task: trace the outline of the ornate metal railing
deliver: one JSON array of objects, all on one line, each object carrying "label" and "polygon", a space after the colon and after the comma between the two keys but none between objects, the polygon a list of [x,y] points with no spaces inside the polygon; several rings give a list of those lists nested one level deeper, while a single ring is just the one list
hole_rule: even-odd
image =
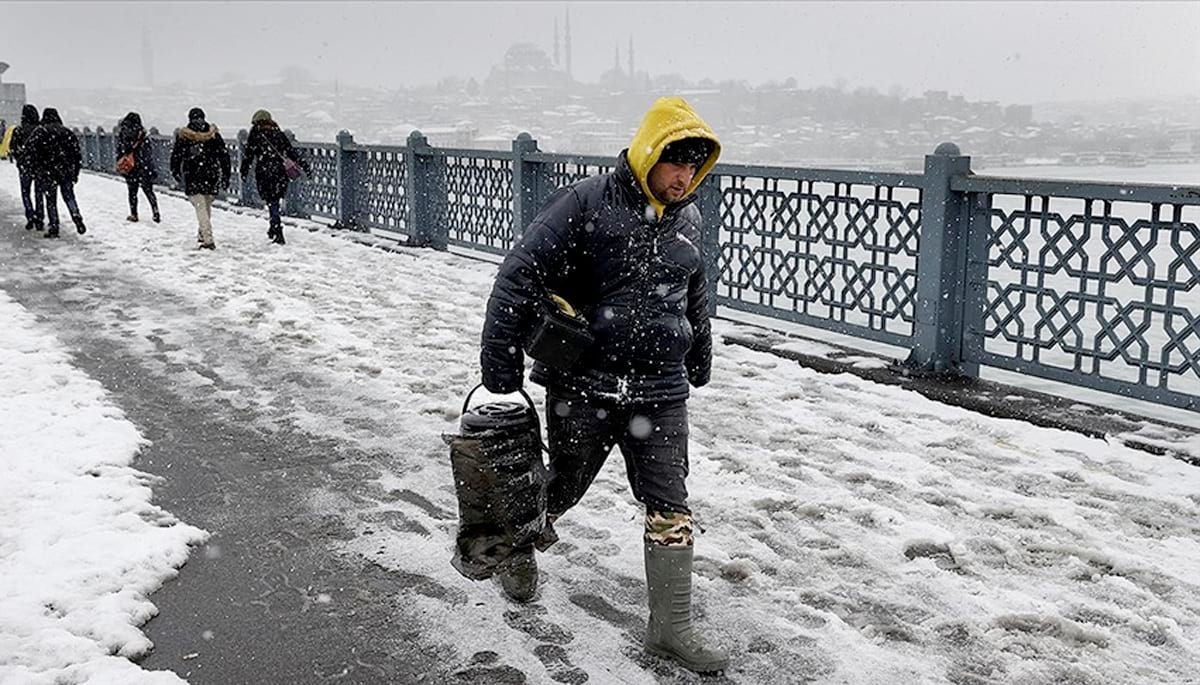
[{"label": "ornate metal railing", "polygon": [[408,167],[405,147],[363,147],[356,153],[361,158],[362,170],[359,188],[361,192],[356,195],[355,206],[362,225],[403,234],[409,234],[409,205],[407,193]]},{"label": "ornate metal railing", "polygon": [[716,212],[707,211],[719,229],[716,291],[719,305],[811,325],[906,347],[912,335],[915,310],[922,177],[918,175],[720,165],[710,181],[719,197]]},{"label": "ornate metal railing", "polygon": [[490,252],[503,254],[510,248],[513,236],[513,158],[512,153],[446,149],[438,150],[431,161],[436,174],[437,197],[442,200],[437,207],[437,223],[443,226],[450,244],[481,249]]},{"label": "ornate metal railing", "polygon": [[309,162],[311,172],[306,177],[304,182],[292,186],[296,191],[296,204],[310,215],[334,219],[338,219],[338,164],[339,150],[337,144],[307,143],[299,143],[296,147],[301,155]]},{"label": "ornate metal railing", "polygon": [[1002,368],[1196,410],[1200,379],[1200,205],[1184,189],[1165,187],[963,177],[951,185],[968,196],[970,245],[968,283],[974,298],[965,309],[963,358],[969,362]]},{"label": "ornate metal railing", "polygon": [[[956,147],[946,143],[926,159],[923,174],[905,174],[718,164],[697,193],[705,223],[702,248],[715,305],[910,348],[906,365],[911,372],[976,375],[981,364],[1200,411],[1200,188],[976,177]],[[510,152],[435,148],[415,131],[403,146],[358,145],[347,132],[333,144],[297,143],[314,168],[311,176],[293,184],[284,209],[289,215],[333,218],[335,226],[396,234],[411,245],[467,248],[503,255],[555,189],[616,167],[617,158],[543,153],[526,133],[516,138]],[[85,129],[80,135],[87,168],[109,172],[114,162],[112,134]],[[260,205],[253,184],[234,179],[227,198],[240,204]],[[152,134],[164,182],[172,139]],[[245,131],[229,142],[235,168],[245,141]]]}]

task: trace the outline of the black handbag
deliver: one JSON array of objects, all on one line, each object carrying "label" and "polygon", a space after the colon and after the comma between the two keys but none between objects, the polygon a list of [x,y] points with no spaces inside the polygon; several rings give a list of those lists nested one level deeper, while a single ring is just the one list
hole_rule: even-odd
[{"label": "black handbag", "polygon": [[542,305],[539,319],[525,345],[525,351],[532,358],[554,369],[565,371],[569,370],[582,353],[592,345],[594,338],[590,331],[588,321],[562,298],[551,293]]}]

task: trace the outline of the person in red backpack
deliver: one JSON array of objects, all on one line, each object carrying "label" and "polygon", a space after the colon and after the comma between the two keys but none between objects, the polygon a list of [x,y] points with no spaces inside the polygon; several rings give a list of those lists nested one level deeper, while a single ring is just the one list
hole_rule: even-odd
[{"label": "person in red backpack", "polygon": [[280,211],[280,204],[297,169],[302,169],[306,174],[311,175],[309,163],[299,155],[284,132],[280,130],[269,111],[260,109],[252,116],[252,127],[248,137],[240,169],[241,178],[246,182],[252,164],[254,168],[256,186],[260,196],[267,205],[269,213],[268,237],[276,244],[285,244]]},{"label": "person in red backpack", "polygon": [[117,129],[116,155],[119,159],[131,153],[134,163],[133,169],[124,174],[127,187],[130,212],[127,221],[138,222],[138,193],[139,187],[145,195],[152,211],[153,222],[159,223],[161,219],[153,184],[157,177],[157,166],[151,143],[138,113],[130,111],[120,122]]}]

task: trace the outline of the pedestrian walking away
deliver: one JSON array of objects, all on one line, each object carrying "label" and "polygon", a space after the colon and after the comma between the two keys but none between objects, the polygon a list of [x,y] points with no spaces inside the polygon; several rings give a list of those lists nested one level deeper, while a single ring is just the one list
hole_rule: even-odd
[{"label": "pedestrian walking away", "polygon": [[[582,499],[615,444],[621,450],[633,496],[644,506],[643,545],[649,607],[645,649],[700,673],[724,670],[728,654],[707,644],[694,627],[690,614],[694,541],[691,511],[687,504],[689,387],[707,384],[712,361],[706,273],[699,250],[701,217],[693,194],[718,159],[721,145],[712,130],[683,98],[667,97],[652,103],[629,147],[620,153],[615,170],[579,181],[554,193],[501,264],[488,303],[481,345],[481,368],[484,387],[495,393],[511,393],[523,388],[524,349],[535,357],[530,379],[545,386],[549,468],[547,495],[548,521],[539,549],[556,541],[552,524]],[[538,579],[533,545],[512,556],[500,581],[509,598],[525,602],[535,596]],[[574,354],[561,350],[562,333],[545,334],[557,312],[572,313],[587,326]]]},{"label": "pedestrian walking away", "polygon": [[198,222],[198,247],[204,249],[215,249],[212,231],[211,211],[216,195],[228,186],[230,178],[230,159],[228,149],[216,126],[207,122],[204,111],[197,106],[188,111],[188,123],[176,133],[170,163],[171,174],[182,187],[185,194],[195,209]]},{"label": "pedestrian walking away", "polygon": [[65,127],[56,109],[47,107],[43,111],[40,124],[30,136],[22,155],[28,154],[32,162],[36,192],[43,198],[46,221],[46,238],[57,238],[59,234],[59,218],[57,208],[57,198],[60,191],[64,202],[79,234],[85,234],[86,228],[74,192],[82,164],[82,156],[79,141],[75,133]]},{"label": "pedestrian walking away", "polygon": [[280,202],[286,195],[289,185],[300,168],[311,177],[311,168],[308,161],[299,155],[286,134],[279,128],[268,110],[260,109],[254,113],[240,168],[240,176],[245,183],[253,165],[256,186],[260,196],[267,205],[269,213],[268,238],[278,244],[285,244],[280,211]]},{"label": "pedestrian walking away", "polygon": [[21,121],[9,135],[9,154],[17,166],[21,197],[24,209],[27,230],[43,230],[44,202],[42,195],[36,192],[32,161],[32,157],[26,153],[29,139],[39,125],[40,119],[37,108],[31,104],[25,104],[22,109]]},{"label": "pedestrian walking away", "polygon": [[[130,211],[127,221],[134,222],[139,221],[138,202],[138,194],[139,188],[145,196],[152,211],[152,219],[156,224],[161,221],[156,195],[153,188],[153,184],[157,178],[157,164],[152,146],[139,114],[135,112],[130,112],[118,123],[116,145],[116,157],[118,161],[118,172],[124,174]],[[132,167],[126,167],[122,165],[121,159],[132,161]]]},{"label": "pedestrian walking away", "polygon": [[7,120],[0,119],[0,159],[9,159],[11,141],[11,137],[15,127],[8,124]]}]

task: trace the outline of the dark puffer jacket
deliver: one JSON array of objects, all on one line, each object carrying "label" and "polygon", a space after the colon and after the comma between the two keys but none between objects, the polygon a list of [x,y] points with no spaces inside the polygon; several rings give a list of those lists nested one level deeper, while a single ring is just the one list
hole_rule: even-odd
[{"label": "dark puffer jacket", "polygon": [[708,383],[712,361],[707,283],[700,252],[700,216],[692,195],[680,203],[666,207],[660,221],[649,208],[646,196],[622,151],[616,171],[586,179],[555,193],[502,263],[488,304],[480,360],[485,387],[494,392],[510,392],[521,386],[524,344],[535,324],[546,290],[563,296],[585,316],[596,341],[567,373],[535,363],[530,379],[549,387],[601,395],[629,402],[676,400],[688,397],[688,382],[697,387]]},{"label": "dark puffer jacket", "polygon": [[157,177],[157,165],[152,144],[143,125],[139,114],[131,112],[122,119],[117,128],[116,155],[118,159],[132,151],[134,156],[135,164],[133,171],[126,175],[126,179],[142,182],[148,181],[153,182]]},{"label": "dark puffer jacket", "polygon": [[29,139],[39,125],[40,121],[38,111],[34,105],[27,104],[22,107],[21,123],[14,128],[10,141],[10,154],[16,163],[20,172],[28,173],[32,170],[31,158],[26,153]]},{"label": "dark puffer jacket", "polygon": [[82,162],[82,157],[79,140],[76,134],[62,125],[62,121],[56,109],[46,108],[43,113],[41,123],[30,136],[21,155],[29,158],[33,174],[40,181],[58,183],[66,181],[73,183],[78,180]]},{"label": "dark puffer jacket", "polygon": [[170,170],[174,178],[181,183],[186,195],[216,195],[229,185],[231,164],[228,149],[216,126],[211,125],[202,119],[194,119],[177,132],[170,160]]},{"label": "dark puffer jacket", "polygon": [[268,203],[282,199],[286,194],[290,180],[284,169],[283,158],[287,157],[298,164],[311,176],[311,171],[308,162],[300,157],[285,133],[272,121],[254,123],[248,136],[240,170],[243,179],[247,178],[251,165],[254,166],[256,187],[261,198]]}]

